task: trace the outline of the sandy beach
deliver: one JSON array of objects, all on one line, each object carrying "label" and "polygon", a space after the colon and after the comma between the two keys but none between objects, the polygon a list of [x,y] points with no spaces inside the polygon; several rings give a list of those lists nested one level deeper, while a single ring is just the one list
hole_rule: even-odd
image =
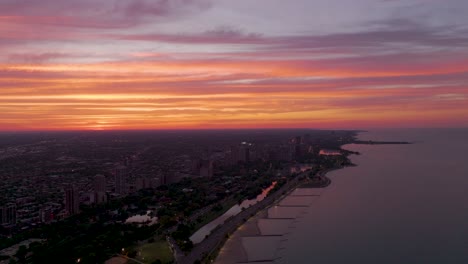
[{"label": "sandy beach", "polygon": [[273,263],[280,258],[280,252],[282,243],[287,240],[288,234],[293,231],[296,224],[307,211],[307,209],[322,193],[324,189],[316,188],[296,188],[291,192],[280,200],[250,218],[232,234],[226,242],[216,258],[215,263],[220,264],[249,263],[254,263],[258,262],[267,263]]}]

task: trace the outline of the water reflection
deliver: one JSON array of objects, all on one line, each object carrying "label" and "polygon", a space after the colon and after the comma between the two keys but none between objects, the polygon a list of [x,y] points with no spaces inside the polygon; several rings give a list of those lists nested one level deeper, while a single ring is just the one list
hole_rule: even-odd
[{"label": "water reflection", "polygon": [[215,228],[223,224],[229,218],[238,214],[242,211],[242,208],[247,208],[263,200],[268,194],[275,186],[277,182],[273,182],[272,185],[262,191],[263,192],[254,199],[250,200],[246,200],[239,204],[235,205],[232,207],[222,215],[206,225],[201,228],[190,237],[190,240],[195,244],[199,243],[204,240],[206,236],[210,234]]}]

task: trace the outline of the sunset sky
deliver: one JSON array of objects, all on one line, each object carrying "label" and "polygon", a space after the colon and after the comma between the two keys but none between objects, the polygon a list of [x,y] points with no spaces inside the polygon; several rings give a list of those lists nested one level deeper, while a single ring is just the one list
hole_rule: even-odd
[{"label": "sunset sky", "polygon": [[468,126],[468,0],[173,0],[0,0],[0,130],[125,129],[171,129],[308,127],[313,128],[425,127],[445,127]]}]

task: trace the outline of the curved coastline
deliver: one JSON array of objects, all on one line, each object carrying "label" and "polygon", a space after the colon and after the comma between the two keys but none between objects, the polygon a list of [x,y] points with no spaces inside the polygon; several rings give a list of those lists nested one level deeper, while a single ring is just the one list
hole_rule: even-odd
[{"label": "curved coastline", "polygon": [[[220,263],[217,258],[220,251],[223,250],[228,239],[248,222],[257,217],[262,213],[267,213],[269,209],[275,204],[280,202],[291,194],[295,190],[299,188],[316,189],[322,189],[328,187],[333,181],[325,175],[330,172],[348,167],[357,166],[350,162],[349,155],[359,155],[360,153],[354,152],[343,148],[344,146],[352,144],[361,144],[356,138],[361,131],[355,133],[353,141],[340,145],[339,150],[346,158],[349,162],[345,165],[337,165],[334,167],[321,170],[315,174],[320,180],[316,182],[307,181],[301,178],[309,173],[309,171],[304,172],[294,178],[281,188],[257,204],[246,209],[235,217],[230,219],[217,229],[206,239],[201,243],[196,245],[194,249],[186,256],[178,260],[178,263],[192,263],[197,260],[207,261],[207,263]],[[247,253],[241,247],[242,252]],[[387,141],[385,144],[389,144]]]},{"label": "curved coastline", "polygon": [[[315,179],[319,178],[318,182],[311,182],[311,180],[303,180],[295,186],[291,186],[286,193],[277,199],[272,201],[262,209],[260,209],[248,219],[248,222],[253,221],[258,225],[259,215],[268,215],[268,210],[274,206],[272,205],[278,204],[288,196],[292,195],[293,191],[300,188],[309,189],[318,189],[325,188],[331,184],[332,180],[326,175],[330,172],[348,167],[358,166],[351,162],[350,155],[360,155],[360,153],[353,150],[352,145],[383,145],[396,144],[401,145],[412,144],[415,142],[399,141],[366,141],[357,139],[360,133],[368,131],[360,131],[355,134],[354,140],[348,143],[339,146],[339,151],[345,156],[348,161],[347,165],[338,165],[332,168],[325,169],[317,172]],[[214,259],[216,264],[217,263],[223,264],[235,262],[225,261],[230,258],[224,255],[221,262],[218,258],[218,252],[226,250],[224,253],[229,252],[238,252],[237,250],[242,251],[245,255],[245,251],[243,246],[237,249],[227,249],[225,244],[228,239],[225,239],[215,251],[213,251],[210,257],[211,263]],[[236,230],[234,236],[239,237],[243,235],[236,234],[242,232],[242,227],[248,224],[246,223],[239,226]],[[273,263],[274,259],[269,260],[267,258],[264,263]],[[245,259],[240,262],[248,263],[248,259]],[[278,251],[283,248],[278,247],[275,251]],[[287,237],[290,233],[284,235],[287,241]],[[242,246],[242,241],[238,241]],[[233,257],[236,253],[231,253]],[[277,255],[275,259],[281,257]]]},{"label": "curved coastline", "polygon": [[[362,152],[361,156],[349,155],[350,160],[359,166],[342,171],[337,171],[326,175],[332,179],[333,183],[325,192],[321,200],[307,211],[309,212],[292,233],[280,253],[279,263],[344,263],[348,262],[375,263],[447,263],[467,263],[468,257],[464,241],[468,230],[462,220],[466,218],[466,200],[467,194],[464,190],[467,180],[463,172],[467,167],[451,171],[452,165],[463,161],[468,145],[466,140],[460,143],[467,134],[452,135],[429,131],[427,135],[420,133],[403,131],[399,134],[388,131],[373,134],[361,133],[358,138],[386,140],[402,140],[420,136],[426,143],[422,144],[414,141],[412,145],[385,145],[377,146],[356,144],[344,145],[344,149]],[[449,183],[456,182],[458,186]]]},{"label": "curved coastline", "polygon": [[[246,254],[244,247],[241,240],[243,234],[249,234],[245,230],[248,225],[258,225],[258,220],[268,215],[268,210],[288,197],[297,189],[323,189],[330,185],[332,181],[326,174],[333,171],[345,168],[345,167],[340,166],[334,168],[326,169],[318,172],[317,176],[321,178],[320,182],[313,183],[303,180],[295,185],[286,190],[279,190],[274,194],[285,193],[272,200],[262,208],[258,210],[249,218],[243,223],[237,227],[236,227],[231,236],[227,237],[208,257],[216,263],[236,263],[231,261],[239,258],[234,252],[242,252]],[[220,252],[223,252],[222,259],[218,259]],[[225,256],[231,252],[232,256]],[[233,246],[236,248],[226,248],[226,246],[230,247]],[[230,240],[238,240],[234,242]],[[247,263],[245,258],[243,261]]]},{"label": "curved coastline", "polygon": [[180,263],[193,263],[198,260],[207,259],[214,260],[220,250],[223,246],[230,234],[232,234],[240,227],[251,218],[264,209],[271,206],[275,202],[281,200],[294,190],[300,183],[298,176],[287,183],[274,193],[268,196],[263,200],[247,208],[240,213],[226,221],[223,225],[214,230],[207,238],[200,243],[196,245],[192,251],[188,255],[183,257],[176,262]]}]

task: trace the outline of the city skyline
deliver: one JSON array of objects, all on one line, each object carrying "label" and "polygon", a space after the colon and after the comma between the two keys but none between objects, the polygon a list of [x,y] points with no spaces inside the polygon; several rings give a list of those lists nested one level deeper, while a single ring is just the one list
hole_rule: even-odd
[{"label": "city skyline", "polygon": [[125,0],[103,1],[19,1],[8,0],[0,2],[0,109],[0,130],[76,130],[165,129],[254,128],[319,128],[414,127],[459,127],[468,125],[468,27],[465,16],[468,11],[468,2],[456,0],[444,1],[401,0],[317,1],[241,1],[185,0],[133,1]]}]

